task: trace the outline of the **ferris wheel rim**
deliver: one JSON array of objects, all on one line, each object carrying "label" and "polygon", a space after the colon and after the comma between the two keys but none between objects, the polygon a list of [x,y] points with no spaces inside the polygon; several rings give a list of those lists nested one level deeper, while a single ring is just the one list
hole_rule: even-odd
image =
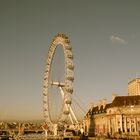
[{"label": "ferris wheel rim", "polygon": [[[56,48],[60,45],[62,46],[64,55],[65,71],[65,78],[64,82],[65,86],[65,95],[62,109],[63,109],[61,116],[58,122],[65,121],[61,118],[65,117],[62,115],[69,115],[69,106],[70,108],[71,102],[71,95],[73,92],[73,86],[74,74],[73,69],[74,71],[73,58],[72,51],[70,46],[70,42],[67,36],[63,34],[59,34],[53,39],[52,43],[49,48],[47,62],[45,70],[44,82],[43,91],[44,115],[45,122],[51,125],[53,123],[50,116],[49,108],[48,97],[47,97],[49,93],[48,94],[49,79],[51,67],[53,59],[54,56],[56,52]],[[68,108],[67,110],[68,112],[64,112],[64,111],[67,107]],[[68,94],[70,97],[70,98],[67,99]],[[71,74],[71,75],[68,74],[72,73]]]}]

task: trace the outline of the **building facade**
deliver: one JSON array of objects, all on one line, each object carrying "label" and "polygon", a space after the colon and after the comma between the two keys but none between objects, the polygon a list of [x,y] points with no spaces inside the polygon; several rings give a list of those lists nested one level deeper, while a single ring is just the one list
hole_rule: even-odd
[{"label": "building facade", "polygon": [[130,94],[127,96],[113,96],[113,98],[112,103],[108,103],[104,101],[98,103],[98,105],[91,108],[90,108],[85,117],[85,132],[87,135],[96,136],[101,136],[116,137],[139,136],[140,134],[140,95],[134,95]]}]

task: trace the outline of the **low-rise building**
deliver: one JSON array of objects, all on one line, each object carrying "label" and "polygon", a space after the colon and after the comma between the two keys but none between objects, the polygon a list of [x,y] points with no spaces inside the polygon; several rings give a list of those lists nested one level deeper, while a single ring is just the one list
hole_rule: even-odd
[{"label": "low-rise building", "polygon": [[125,96],[114,96],[113,94],[113,98],[112,103],[107,103],[106,100],[100,101],[99,102],[97,106],[94,106],[89,109],[87,114],[86,114],[84,122],[85,122],[85,133],[90,136],[95,136],[102,135],[114,137],[119,136],[119,137],[126,136],[130,136],[134,135],[136,136],[140,135],[140,95],[135,94],[137,95]]}]

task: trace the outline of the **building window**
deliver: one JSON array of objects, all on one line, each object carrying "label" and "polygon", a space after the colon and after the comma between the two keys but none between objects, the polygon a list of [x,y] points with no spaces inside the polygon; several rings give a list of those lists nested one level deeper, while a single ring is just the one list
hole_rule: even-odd
[{"label": "building window", "polygon": [[132,132],[135,132],[135,128],[132,128]]},{"label": "building window", "polygon": [[119,127],[118,130],[119,134],[121,134],[121,129]]},{"label": "building window", "polygon": [[131,129],[127,128],[127,132],[130,132],[130,130]]}]

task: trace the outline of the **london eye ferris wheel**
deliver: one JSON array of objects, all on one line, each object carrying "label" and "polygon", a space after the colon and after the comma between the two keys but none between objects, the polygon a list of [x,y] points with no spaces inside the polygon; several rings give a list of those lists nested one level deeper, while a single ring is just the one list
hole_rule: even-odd
[{"label": "london eye ferris wheel", "polygon": [[[72,112],[71,106],[72,100],[73,87],[74,75],[74,69],[73,58],[72,49],[70,45],[70,41],[66,35],[62,34],[57,34],[54,38],[49,48],[48,53],[47,62],[46,62],[44,78],[43,89],[43,107],[45,123],[49,126],[47,127],[51,127],[55,124],[60,124],[69,123],[69,120],[73,121],[70,115],[70,112]],[[55,54],[56,56],[58,52],[60,47],[62,49],[60,50],[63,55],[63,60],[56,64],[55,61],[57,61],[57,58],[55,58]],[[64,69],[60,72],[62,73],[61,79],[59,78],[54,78],[54,75],[57,75],[59,72],[59,68]],[[59,99],[59,104],[57,103],[58,99],[57,97],[56,101],[54,96],[55,94],[60,96]],[[52,106],[55,105],[60,109],[57,109],[56,106],[53,112]],[[55,66],[53,65],[57,65],[57,69]],[[63,63],[63,65],[60,64]],[[52,93],[55,92],[57,93]]]}]

